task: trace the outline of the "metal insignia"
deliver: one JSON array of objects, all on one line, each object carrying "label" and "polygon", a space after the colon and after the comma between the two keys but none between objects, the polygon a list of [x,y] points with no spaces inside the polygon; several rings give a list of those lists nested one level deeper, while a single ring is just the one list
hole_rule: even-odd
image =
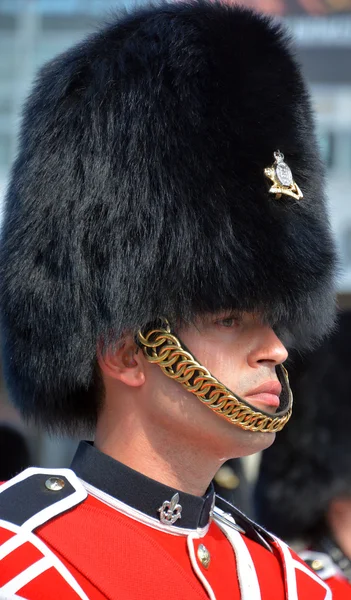
[{"label": "metal insignia", "polygon": [[65,482],[62,478],[56,477],[51,477],[45,481],[45,486],[48,490],[53,491],[61,491],[65,486]]},{"label": "metal insignia", "polygon": [[162,505],[158,510],[160,514],[160,521],[164,524],[173,525],[177,520],[181,518],[182,506],[178,504],[179,500],[179,494],[177,493],[172,497],[171,501],[165,501]]},{"label": "metal insignia", "polygon": [[284,162],[284,154],[278,150],[273,153],[274,155],[275,161],[272,166],[265,168],[264,173],[267,178],[270,179],[273,184],[269,189],[269,193],[275,194],[277,199],[281,198],[282,195],[287,195],[292,197],[297,200],[303,199],[303,195],[300,189],[294,180],[290,167]]}]

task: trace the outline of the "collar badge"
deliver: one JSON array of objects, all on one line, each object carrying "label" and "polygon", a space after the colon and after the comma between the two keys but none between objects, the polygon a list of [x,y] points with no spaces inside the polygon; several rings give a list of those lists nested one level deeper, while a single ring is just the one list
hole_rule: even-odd
[{"label": "collar badge", "polygon": [[179,500],[179,494],[177,493],[172,497],[171,501],[165,501],[162,505],[158,510],[160,514],[160,521],[164,524],[173,525],[177,520],[181,518],[182,506],[178,504]]},{"label": "collar badge", "polygon": [[269,193],[275,194],[276,199],[280,199],[282,195],[286,195],[298,200],[302,199],[303,195],[300,189],[294,180],[291,170],[288,165],[284,161],[284,155],[279,149],[274,154],[275,161],[273,165],[264,169],[264,173],[267,178],[270,179],[273,184],[269,190]]}]

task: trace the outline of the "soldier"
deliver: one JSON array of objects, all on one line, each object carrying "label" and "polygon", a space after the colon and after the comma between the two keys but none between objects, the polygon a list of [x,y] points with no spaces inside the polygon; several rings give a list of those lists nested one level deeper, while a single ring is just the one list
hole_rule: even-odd
[{"label": "soldier", "polygon": [[351,596],[351,444],[349,428],[351,416],[350,394],[351,386],[350,362],[351,312],[340,314],[337,330],[319,349],[296,359],[291,370],[291,384],[294,391],[296,407],[294,417],[272,448],[263,453],[260,474],[255,494],[258,514],[264,524],[277,534],[290,542],[318,574],[335,571],[338,577],[349,582],[349,595]]},{"label": "soldier", "polygon": [[288,358],[284,342],[303,347],[321,338],[333,324],[335,253],[325,209],[323,179],[308,95],[285,32],[271,20],[241,8],[198,1],[145,8],[124,16],[48,64],[41,72],[25,109],[19,152],[8,191],[1,249],[1,314],[5,372],[10,394],[22,413],[54,431],[94,430],[94,443],[81,442],[70,470],[30,469],[1,486],[1,598],[15,594],[29,599],[205,599],[330,599],[330,589],[289,548],[214,495],[211,480],[225,460],[250,454],[269,446],[291,416],[292,398],[283,362]]}]

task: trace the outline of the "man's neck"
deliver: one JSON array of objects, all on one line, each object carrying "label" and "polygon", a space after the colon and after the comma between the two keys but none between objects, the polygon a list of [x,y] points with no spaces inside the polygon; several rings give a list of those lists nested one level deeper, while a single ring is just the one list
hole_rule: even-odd
[{"label": "man's neck", "polygon": [[166,435],[149,436],[147,432],[133,424],[132,431],[128,431],[128,424],[124,423],[123,427],[111,429],[101,426],[97,428],[94,445],[101,451],[131,468],[161,483],[181,491],[198,496],[204,495],[212,479],[223,461],[217,461],[207,455],[191,444],[185,444],[173,439],[170,431]]}]

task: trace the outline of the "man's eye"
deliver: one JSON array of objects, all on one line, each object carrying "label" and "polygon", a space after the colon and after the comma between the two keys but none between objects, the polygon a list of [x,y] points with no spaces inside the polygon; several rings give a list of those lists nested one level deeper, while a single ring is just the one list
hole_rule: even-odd
[{"label": "man's eye", "polygon": [[224,327],[230,328],[235,326],[238,325],[238,318],[233,317],[229,317],[227,318],[218,320],[217,322],[216,320],[216,324],[220,325]]}]

